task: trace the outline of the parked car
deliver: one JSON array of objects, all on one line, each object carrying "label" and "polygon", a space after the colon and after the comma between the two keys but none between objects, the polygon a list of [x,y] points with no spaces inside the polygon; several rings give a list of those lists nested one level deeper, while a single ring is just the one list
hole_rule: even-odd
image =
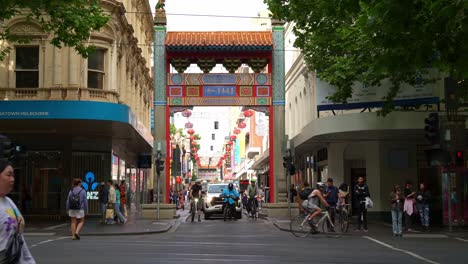
[{"label": "parked car", "polygon": [[[206,191],[206,194],[203,205],[205,219],[207,220],[213,215],[223,215],[223,198],[219,198],[224,189],[228,188],[228,183],[217,183],[215,184],[208,184]],[[236,211],[235,216],[238,220],[242,218],[242,205],[239,199],[236,203]]]}]

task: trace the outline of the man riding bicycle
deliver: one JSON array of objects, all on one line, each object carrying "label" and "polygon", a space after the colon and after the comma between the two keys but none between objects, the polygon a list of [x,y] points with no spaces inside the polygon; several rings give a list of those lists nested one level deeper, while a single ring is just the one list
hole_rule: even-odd
[{"label": "man riding bicycle", "polygon": [[[192,201],[192,205],[191,210],[193,210],[193,206],[196,198],[198,201],[197,206],[196,204],[197,208],[198,221],[200,222],[201,220],[202,200],[202,191],[201,180],[199,179],[197,179],[195,183],[191,188],[190,196],[191,196]],[[192,220],[193,222],[193,217]]]},{"label": "man riding bicycle", "polygon": [[329,205],[323,196],[322,193],[324,190],[325,184],[321,182],[320,182],[316,184],[316,189],[313,190],[309,195],[307,199],[302,203],[302,207],[309,213],[311,213],[311,214],[308,218],[308,222],[311,227],[313,231],[312,234],[316,234],[319,232],[318,231],[313,221],[313,218],[318,215],[322,212],[322,210],[319,206],[319,201],[328,209]]},{"label": "man riding bicycle", "polygon": [[256,197],[259,193],[258,187],[256,185],[256,178],[252,178],[251,181],[251,185],[248,186],[247,190],[247,194],[248,202],[247,211],[250,213],[253,203],[255,203],[257,209],[258,207],[258,202],[256,198]]}]

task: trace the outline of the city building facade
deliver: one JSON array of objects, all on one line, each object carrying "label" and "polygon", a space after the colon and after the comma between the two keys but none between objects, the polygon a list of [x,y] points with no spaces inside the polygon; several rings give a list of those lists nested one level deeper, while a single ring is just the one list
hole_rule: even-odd
[{"label": "city building facade", "polygon": [[[317,73],[308,69],[301,51],[294,47],[295,36],[293,32],[294,24],[288,24],[285,31],[286,99],[285,115],[286,123],[286,130],[296,171],[290,182],[301,188],[305,181],[314,185],[318,182],[324,182],[333,177],[336,187],[344,183],[352,189],[356,183],[358,177],[364,176],[369,187],[374,206],[370,211],[372,215],[389,220],[389,210],[388,195],[396,183],[403,187],[406,182],[413,182],[413,189],[417,190],[419,182],[427,183],[433,194],[432,216],[435,222],[447,222],[447,205],[443,205],[443,197],[451,197],[450,193],[444,192],[444,175],[440,167],[431,167],[426,160],[424,149],[429,145],[424,136],[424,121],[429,112],[440,112],[440,100],[444,94],[444,80],[416,89],[406,86],[402,88],[402,96],[397,98],[395,111],[386,116],[379,116],[377,112],[382,104],[381,90],[385,92],[385,84],[375,89],[367,87],[355,87],[353,96],[348,103],[340,105],[329,102],[326,96],[333,92],[333,87],[319,79]],[[422,89],[424,94],[417,94]],[[378,95],[371,95],[374,91]],[[464,218],[468,217],[465,211]]]},{"label": "city building facade", "polygon": [[146,190],[152,185],[150,176],[152,140],[150,131],[150,111],[153,106],[153,82],[150,71],[151,45],[153,37],[153,19],[151,15],[136,15],[140,13],[152,13],[147,0],[128,0],[122,1],[106,0],[101,2],[102,9],[112,17],[104,28],[92,34],[87,44],[97,47],[86,59],[82,57],[72,48],[66,47],[58,48],[49,43],[52,34],[44,32],[36,22],[20,15],[4,22],[15,33],[32,37],[32,41],[26,44],[0,42],[1,47],[10,47],[11,51],[0,65],[0,133],[9,137],[22,149],[13,160],[17,177],[12,197],[20,204],[24,213],[34,215],[65,216],[65,200],[73,178],[81,178],[88,193],[91,214],[99,213],[96,193],[98,184],[111,179],[116,181],[127,180],[129,201],[137,205],[147,200]]}]

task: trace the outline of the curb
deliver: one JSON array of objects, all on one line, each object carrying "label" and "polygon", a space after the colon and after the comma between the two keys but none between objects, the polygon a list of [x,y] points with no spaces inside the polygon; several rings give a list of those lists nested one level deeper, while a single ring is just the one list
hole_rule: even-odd
[{"label": "curb", "polygon": [[133,232],[115,233],[82,233],[81,236],[114,236],[133,235],[137,235],[152,234],[165,233],[169,231],[173,226],[172,224],[168,224],[168,225],[165,229],[159,230],[154,230],[137,232]]}]

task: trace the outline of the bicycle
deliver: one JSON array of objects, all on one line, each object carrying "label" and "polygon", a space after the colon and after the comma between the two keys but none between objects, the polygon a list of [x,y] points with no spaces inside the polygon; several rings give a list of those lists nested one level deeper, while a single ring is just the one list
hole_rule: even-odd
[{"label": "bicycle", "polygon": [[341,230],[345,233],[348,232],[349,228],[349,204],[341,204],[343,205],[338,205],[338,207],[336,209],[337,214],[336,214],[340,229]]},{"label": "bicycle", "polygon": [[250,202],[251,202],[250,207],[250,215],[249,215],[253,220],[257,220],[258,216],[258,200],[256,195],[255,198],[251,199]]},{"label": "bicycle", "polygon": [[[302,213],[297,216],[291,220],[290,225],[290,230],[293,235],[297,237],[306,237],[314,231],[309,224],[308,219],[312,213],[303,214]],[[340,228],[336,230],[335,226],[332,222],[329,214],[326,210],[322,210],[321,214],[313,219],[320,217],[318,221],[314,224],[316,229],[320,232],[331,236],[333,233],[333,236],[337,237],[342,235],[344,231]],[[330,227],[330,229],[335,229],[335,232],[329,232],[328,224]]]}]

